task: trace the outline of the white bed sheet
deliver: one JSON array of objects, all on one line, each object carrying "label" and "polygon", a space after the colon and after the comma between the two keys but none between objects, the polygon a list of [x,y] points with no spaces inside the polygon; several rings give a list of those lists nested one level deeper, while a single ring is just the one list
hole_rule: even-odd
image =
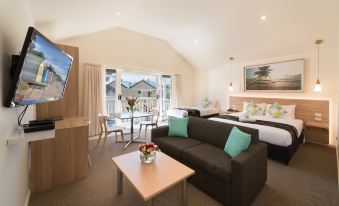
[{"label": "white bed sheet", "polygon": [[[195,107],[186,106],[181,108],[191,109],[195,109],[199,111],[201,117],[210,115],[219,113],[219,109],[218,108],[208,107],[207,108]],[[169,109],[167,112],[168,116],[180,117],[184,117],[188,115],[187,111],[179,109],[178,109],[172,108],[174,109]]]},{"label": "white bed sheet", "polygon": [[218,108],[208,107],[206,108],[194,107],[191,109],[196,109],[200,111],[200,115],[201,117],[206,116],[207,116],[219,113],[219,112]]},{"label": "white bed sheet", "polygon": [[[216,118],[212,117],[214,118],[209,118],[210,120],[228,123],[236,125],[245,126],[245,127],[254,128],[259,130],[259,139],[262,141],[272,144],[285,147],[290,146],[292,143],[292,138],[290,133],[285,130],[268,126],[254,124],[234,121],[232,120],[223,119],[219,118]],[[282,123],[294,126],[297,129],[298,133],[298,138],[299,138],[303,128],[303,121],[299,119],[289,119],[273,118],[261,115],[258,115],[254,116],[250,116],[258,120],[260,120],[276,122]],[[238,116],[242,113],[240,111],[239,113],[234,113],[230,115],[236,116]]]},{"label": "white bed sheet", "polygon": [[186,117],[188,116],[188,112],[184,110],[176,109],[170,109],[167,111],[167,115],[170,116],[180,118]]}]

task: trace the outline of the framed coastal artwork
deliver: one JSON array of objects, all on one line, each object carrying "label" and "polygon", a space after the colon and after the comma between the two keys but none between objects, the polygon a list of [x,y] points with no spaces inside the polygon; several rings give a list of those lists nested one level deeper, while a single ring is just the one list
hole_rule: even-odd
[{"label": "framed coastal artwork", "polygon": [[304,59],[299,59],[297,60],[293,60],[266,64],[250,66],[245,66],[244,69],[245,92],[255,91],[259,91],[284,92],[303,92],[304,88]]}]

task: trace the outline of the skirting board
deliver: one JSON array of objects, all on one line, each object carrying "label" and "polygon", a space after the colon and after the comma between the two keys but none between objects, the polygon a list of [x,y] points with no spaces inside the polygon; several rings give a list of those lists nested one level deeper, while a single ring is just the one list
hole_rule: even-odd
[{"label": "skirting board", "polygon": [[30,196],[30,192],[31,194],[30,190],[28,190],[25,201],[24,206],[28,206],[29,204]]}]

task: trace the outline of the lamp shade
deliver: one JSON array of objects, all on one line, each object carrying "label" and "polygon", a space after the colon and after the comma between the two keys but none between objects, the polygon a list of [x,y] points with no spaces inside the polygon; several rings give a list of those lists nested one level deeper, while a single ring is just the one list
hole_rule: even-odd
[{"label": "lamp shade", "polygon": [[318,78],[314,87],[314,92],[321,92],[322,90],[321,83],[320,85],[320,81]]},{"label": "lamp shade", "polygon": [[322,89],[319,78],[320,62],[320,47],[319,45],[324,41],[320,39],[319,39],[315,41],[315,43],[317,46],[317,61],[318,59],[317,64],[317,79],[316,83],[314,87],[314,92],[322,92]]},{"label": "lamp shade", "polygon": [[228,89],[231,93],[233,90],[233,86],[231,81],[229,84],[229,87]]}]

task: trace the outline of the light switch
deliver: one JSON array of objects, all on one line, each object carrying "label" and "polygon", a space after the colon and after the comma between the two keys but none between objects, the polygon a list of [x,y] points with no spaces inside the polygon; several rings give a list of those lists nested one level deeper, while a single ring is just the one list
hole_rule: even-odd
[{"label": "light switch", "polygon": [[321,113],[320,113],[315,113],[315,117],[320,117],[321,119],[322,115]]},{"label": "light switch", "polygon": [[322,114],[320,113],[315,113],[315,119],[314,117],[315,121],[322,121]]}]

